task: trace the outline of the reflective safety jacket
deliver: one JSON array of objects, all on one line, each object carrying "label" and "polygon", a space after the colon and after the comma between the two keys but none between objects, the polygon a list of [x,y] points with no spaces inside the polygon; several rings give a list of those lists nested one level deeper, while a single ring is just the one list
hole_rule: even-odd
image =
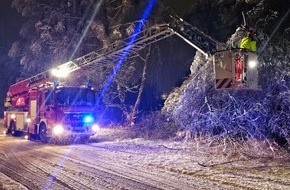
[{"label": "reflective safety jacket", "polygon": [[240,47],[242,49],[246,49],[253,52],[256,52],[257,48],[256,47],[256,41],[252,40],[253,39],[249,37],[245,37],[241,40]]}]

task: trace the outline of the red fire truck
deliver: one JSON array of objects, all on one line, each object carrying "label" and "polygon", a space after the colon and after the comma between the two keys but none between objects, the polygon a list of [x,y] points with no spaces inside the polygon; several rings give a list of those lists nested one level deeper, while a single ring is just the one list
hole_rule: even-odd
[{"label": "red fire truck", "polygon": [[39,138],[42,142],[46,143],[51,139],[60,139],[66,137],[80,137],[83,139],[87,139],[97,131],[98,127],[95,121],[94,107],[95,105],[95,91],[90,86],[82,87],[63,86],[55,82],[51,82],[55,78],[53,74],[65,74],[65,71],[60,67],[54,70],[44,72],[15,84],[11,85],[7,94],[6,105],[9,105],[8,109],[4,113],[4,126],[8,129],[7,131],[13,135],[21,133],[26,133],[30,139],[34,136]]}]

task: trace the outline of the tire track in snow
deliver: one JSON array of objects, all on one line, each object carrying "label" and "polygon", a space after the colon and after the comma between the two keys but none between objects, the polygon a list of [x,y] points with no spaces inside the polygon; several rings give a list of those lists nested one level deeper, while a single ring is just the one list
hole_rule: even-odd
[{"label": "tire track in snow", "polygon": [[[116,187],[121,187],[126,188],[130,187],[133,189],[159,189],[151,185],[142,182],[130,179],[119,174],[117,175],[106,171],[96,170],[96,168],[92,168],[90,164],[88,165],[80,165],[80,160],[74,160],[73,164],[75,165],[72,168],[75,168],[77,172],[80,169],[92,174],[88,177],[95,180],[96,176],[102,176],[98,182],[104,185],[101,187],[106,187],[106,189],[116,189]],[[42,173],[50,175],[56,166],[59,161],[53,162],[52,159],[46,159],[52,156],[52,152],[37,148],[35,149],[25,146],[20,148],[28,155],[17,159],[15,154],[12,156],[14,161],[18,165],[23,165],[21,166],[29,165],[29,169],[32,171],[37,171],[37,173]],[[75,180],[71,177],[62,177],[67,175],[63,171],[63,167],[60,171],[62,172],[60,176],[62,176],[61,178],[57,177],[53,179],[57,180],[53,182],[61,182],[58,180],[65,181],[65,183],[70,184],[69,188],[72,189],[90,189],[90,188],[94,189],[94,187],[88,186],[86,188],[83,178]],[[67,163],[70,163],[71,158],[67,158],[65,166],[70,176],[72,171],[67,169],[72,167],[71,163],[69,167],[66,167]],[[71,185],[73,180],[76,183],[81,183],[82,185],[75,186]],[[60,159],[64,155],[61,153],[56,156]],[[107,187],[109,183],[111,186]],[[22,160],[20,161],[16,159]],[[26,160],[30,160],[29,162]],[[119,185],[124,184],[121,186]],[[39,159],[42,158],[42,160]]]},{"label": "tire track in snow", "polygon": [[[63,188],[70,189],[90,189],[90,187],[85,185],[83,177],[82,179],[76,179],[69,174],[67,174],[61,169],[57,172],[54,171],[58,170],[58,167],[64,167],[62,166],[58,166],[58,164],[62,158],[60,157],[63,155],[58,155],[58,157],[53,159],[46,159],[51,156],[51,152],[46,152],[35,150],[31,150],[26,148],[26,152],[32,152],[29,155],[21,158],[21,162],[13,160],[15,161],[12,162],[23,165],[23,166],[27,165],[29,170],[34,173],[41,173],[45,175],[46,176],[46,180],[48,183],[50,178],[52,181],[52,183],[46,187],[51,188],[53,189],[54,183],[57,183],[63,186]],[[75,166],[76,170],[77,170],[81,169],[76,167]],[[72,169],[71,172],[73,172]],[[46,154],[43,153],[48,153]],[[33,155],[38,155],[36,156]]]},{"label": "tire track in snow", "polygon": [[[171,171],[161,170],[159,168],[155,168],[149,167],[147,163],[140,165],[130,165],[130,163],[123,162],[125,159],[121,157],[118,151],[114,153],[107,151],[103,151],[103,147],[101,150],[96,148],[96,154],[92,153],[89,155],[90,157],[86,159],[83,158],[74,153],[70,159],[75,158],[71,161],[81,162],[82,160],[81,164],[93,165],[89,160],[95,160],[99,164],[97,168],[112,173],[136,180],[141,181],[144,183],[153,184],[158,188],[165,189],[189,189],[189,187],[196,188],[200,187],[195,185],[197,181],[192,180],[192,176],[186,176],[180,177],[180,173],[176,173]],[[87,152],[86,147],[88,146],[83,146],[77,151],[79,155],[83,155]],[[111,158],[115,153],[116,160]],[[132,155],[126,151],[127,155]],[[138,156],[138,154],[135,155]]]},{"label": "tire track in snow", "polygon": [[[66,159],[66,163],[62,166],[62,170],[66,170],[69,174],[75,171],[80,171],[76,177],[78,178],[82,177],[82,179],[81,183],[92,183],[92,179],[94,181],[92,185],[87,187],[92,189],[94,184],[99,185],[103,185],[102,189],[106,187],[106,188],[111,189],[121,188],[130,189],[159,189],[159,188],[143,182],[139,180],[132,179],[132,177],[130,176],[126,176],[121,172],[116,172],[112,170],[105,170],[99,166],[95,166],[96,163],[86,162],[84,161],[70,157]],[[60,153],[52,153],[54,154],[61,155]],[[101,166],[105,163],[101,162],[100,164]],[[49,160],[44,160],[47,161]]]},{"label": "tire track in snow", "polygon": [[[8,161],[4,160],[0,158],[0,171],[7,176],[16,181],[24,186],[29,189],[39,189],[39,187],[43,186],[49,175],[38,170],[32,170],[31,168],[24,165],[18,161],[18,159],[10,155],[10,160]],[[53,187],[57,189],[69,189],[65,187],[67,186],[63,186],[54,183]]]},{"label": "tire track in snow", "polygon": [[[50,173],[40,170],[36,167],[32,166],[29,161],[25,160],[26,157],[22,157],[28,152],[33,151],[32,147],[25,145],[27,144],[17,143],[22,141],[17,140],[12,142],[16,144],[11,144],[10,140],[6,145],[4,151],[9,159],[9,161],[5,161],[1,160],[3,168],[3,173],[18,182],[25,185],[28,189],[38,189],[41,187],[45,188],[46,183],[50,177]],[[71,187],[61,181],[57,180],[58,179],[53,178],[51,185],[52,189],[71,189]],[[29,160],[32,158],[26,158]]]}]

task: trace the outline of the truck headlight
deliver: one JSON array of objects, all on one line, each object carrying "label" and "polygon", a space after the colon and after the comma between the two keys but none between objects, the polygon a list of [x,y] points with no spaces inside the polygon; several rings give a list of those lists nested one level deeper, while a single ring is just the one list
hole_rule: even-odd
[{"label": "truck headlight", "polygon": [[98,124],[94,124],[92,127],[92,131],[97,132],[101,129],[100,128]]},{"label": "truck headlight", "polygon": [[64,130],[63,126],[59,125],[57,125],[53,128],[53,132],[55,135],[59,135],[63,133],[64,131]]},{"label": "truck headlight", "polygon": [[257,61],[252,61],[254,60],[250,61],[249,62],[249,68],[256,68],[257,66]]}]

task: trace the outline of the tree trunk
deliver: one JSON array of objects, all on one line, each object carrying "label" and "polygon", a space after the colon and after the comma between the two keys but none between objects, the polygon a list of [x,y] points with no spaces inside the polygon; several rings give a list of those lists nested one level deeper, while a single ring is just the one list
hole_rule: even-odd
[{"label": "tree trunk", "polygon": [[148,61],[151,51],[151,45],[149,45],[149,48],[148,53],[147,53],[145,58],[142,58],[140,55],[140,59],[144,61],[144,65],[141,80],[140,87],[139,89],[137,98],[131,113],[129,115],[128,122],[131,127],[133,127],[135,124],[135,120],[136,116],[138,113],[138,108],[140,104],[145,84],[147,72]]}]

